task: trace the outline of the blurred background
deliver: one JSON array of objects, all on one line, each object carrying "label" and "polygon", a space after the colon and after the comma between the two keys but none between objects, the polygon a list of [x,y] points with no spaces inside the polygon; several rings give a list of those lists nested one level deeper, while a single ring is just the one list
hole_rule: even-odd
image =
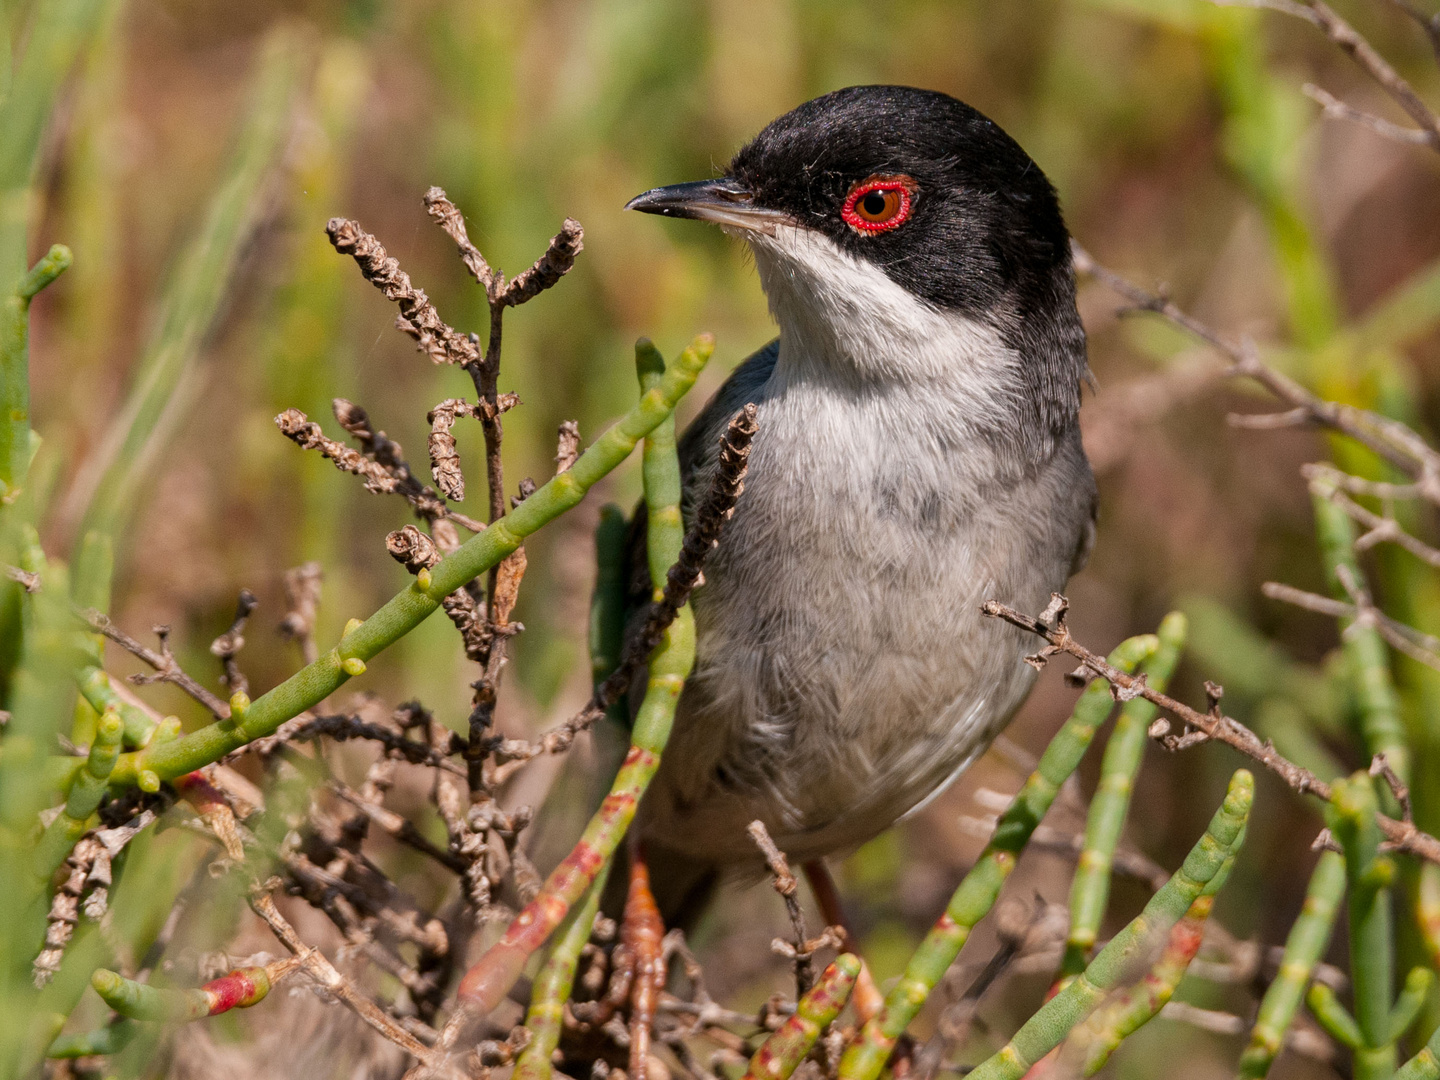
[{"label": "blurred background", "polygon": [[[429,184],[445,187],[489,261],[511,275],[531,263],[567,214],[585,225],[585,253],[562,285],[507,318],[501,385],[525,403],[506,417],[506,475],[544,480],[553,470],[556,424],[575,418],[588,440],[634,399],[633,339],[646,334],[671,355],[701,329],[717,334],[717,357],[681,411],[691,416],[732,367],[775,334],[745,251],[712,228],[621,213],[625,200],[650,186],[711,176],[766,122],[809,97],[850,83],[898,82],[947,91],[986,112],[1023,144],[1059,188],[1073,234],[1102,263],[1169,294],[1207,323],[1272,348],[1275,362],[1323,394],[1381,410],[1431,432],[1440,411],[1440,158],[1321,116],[1300,89],[1308,81],[1385,117],[1396,114],[1346,58],[1299,20],[1191,0],[508,0],[223,3],[218,0],[104,0],[101,23],[45,142],[32,260],[57,240],[73,248],[75,268],[36,300],[32,366],[50,549],[68,551],[87,512],[130,517],[111,614],[134,634],[165,622],[188,669],[213,673],[206,645],[228,625],[242,585],[261,598],[242,660],[257,693],[294,670],[297,654],[273,629],[285,610],[281,572],[309,559],[325,567],[320,640],[388,598],[407,578],[382,541],[408,519],[400,500],[377,498],[277,433],[274,414],[296,406],[339,437],[330,399],[355,400],[423,466],[427,409],[470,388],[463,372],[436,368],[393,328],[393,309],[325,239],[328,217],[352,216],[377,235],[453,325],[485,333],[484,300],[420,202]],[[1148,317],[1117,318],[1115,295],[1087,282],[1080,293],[1098,387],[1082,413],[1103,496],[1095,558],[1070,589],[1073,629],[1100,652],[1178,607],[1191,615],[1193,642],[1176,686],[1197,703],[1205,677],[1226,683],[1228,710],[1319,771],[1365,764],[1336,667],[1334,622],[1262,598],[1267,579],[1325,592],[1301,464],[1336,453],[1354,470],[1366,464],[1313,432],[1236,430],[1226,414],[1271,408],[1186,337]],[[854,855],[840,868],[867,955],[882,980],[895,974],[981,846],[987,790],[1010,795],[1075,698],[1051,669],[1009,734],[1018,750],[992,754],[919,816]],[[598,506],[639,496],[634,461],[532,542],[517,616],[525,625],[502,689],[500,728],[528,734],[570,713],[589,692],[584,640]],[[1319,812],[1262,776],[1255,823],[1216,917],[1240,937],[1281,941],[1302,899]],[[1171,755],[1149,748],[1126,843],[1171,868],[1198,835],[1237,761],[1221,747]],[[779,900],[766,888],[737,891],[698,934],[716,998],[752,1007],[788,978],[768,941],[785,926]],[[351,685],[395,701],[414,696],[457,727],[468,713],[470,674],[450,625],[432,619]],[[1130,1041],[1110,1069],[1115,1075],[1228,1076],[1242,1041],[1161,1019]],[[1395,666],[1416,751],[1419,823],[1440,825],[1440,676],[1402,659]],[[1432,101],[1440,100],[1440,78],[1425,38],[1394,4],[1369,0],[1336,4]],[[1402,552],[1374,551],[1366,570],[1391,615],[1440,631],[1440,589],[1432,571]],[[1017,976],[984,1002],[979,1021],[998,1043],[1036,1006],[1049,975]],[[1031,851],[1007,894],[1065,902],[1071,862]],[[133,387],[179,388],[124,447],[106,438]],[[472,479],[467,512],[484,517],[479,426],[461,422],[460,451]],[[1179,997],[1245,1015],[1249,992],[1189,979]],[[1135,914],[1148,892],[1119,880],[1109,929]],[[1273,1076],[1334,1075],[1288,1055]],[[198,723],[184,698],[155,687],[161,707]],[[977,934],[961,965],[982,965],[993,940]],[[1074,799],[1050,818],[1064,829],[1084,822]],[[1097,753],[1081,768],[1082,795],[1095,784]],[[517,802],[544,795],[532,778]]]}]

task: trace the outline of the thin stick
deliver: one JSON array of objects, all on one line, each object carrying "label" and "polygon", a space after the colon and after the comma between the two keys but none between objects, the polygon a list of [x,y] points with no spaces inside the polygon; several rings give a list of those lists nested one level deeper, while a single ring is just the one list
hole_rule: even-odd
[{"label": "thin stick", "polygon": [[443,1056],[420,1042],[353,986],[324,956],[320,951],[305,944],[288,921],[279,913],[269,892],[261,888],[251,894],[250,906],[292,954],[298,958],[307,974],[328,992],[340,1000],[370,1026],[384,1037],[429,1066],[435,1068],[444,1067]]},{"label": "thin stick", "polygon": [[167,648],[162,653],[151,650],[117,626],[104,614],[92,608],[78,613],[92,631],[101,634],[135,656],[157,672],[157,681],[168,682],[180,688],[220,720],[229,719],[230,711],[228,704],[200,684],[181,669]]},{"label": "thin stick", "polygon": [[790,869],[785,856],[774,842],[763,822],[757,819],[746,830],[763,855],[772,875],[772,885],[784,902],[795,938],[794,962],[797,985],[797,998],[803,997],[814,983],[813,953],[807,949],[808,938],[803,914],[798,898],[798,881]]},{"label": "thin stick", "polygon": [[1305,412],[1311,421],[1341,432],[1362,443],[1415,479],[1416,494],[1440,506],[1440,455],[1409,427],[1375,413],[1319,398],[1287,376],[1262,362],[1252,343],[1237,344],[1187,314],[1167,298],[1141,288],[1097,263],[1087,251],[1072,243],[1076,273],[1090,274],[1131,302],[1136,308],[1158,314],[1209,344],[1232,362],[1229,374],[1253,378],[1280,399]]},{"label": "thin stick", "polygon": [[[1075,641],[1061,617],[1052,625],[992,600],[982,605],[982,614],[1001,619],[1037,635],[1049,643],[1040,660],[1061,652],[1074,657],[1093,673],[1110,681],[1122,694],[1142,696],[1214,740],[1227,744],[1271,771],[1295,791],[1329,801],[1332,787],[1310,772],[1285,758],[1241,723],[1225,715],[1208,715],[1149,687]],[[1431,862],[1440,863],[1440,840],[1416,828],[1413,823],[1398,821],[1385,815],[1377,815],[1379,827],[1391,846]]]}]

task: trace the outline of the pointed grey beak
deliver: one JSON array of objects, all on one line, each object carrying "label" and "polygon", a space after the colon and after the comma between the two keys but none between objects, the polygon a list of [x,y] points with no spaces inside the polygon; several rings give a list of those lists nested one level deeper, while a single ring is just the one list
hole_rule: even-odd
[{"label": "pointed grey beak", "polygon": [[704,220],[725,226],[773,235],[776,225],[792,223],[791,217],[783,212],[754,206],[752,193],[738,181],[729,177],[654,188],[632,199],[624,208],[668,217]]}]

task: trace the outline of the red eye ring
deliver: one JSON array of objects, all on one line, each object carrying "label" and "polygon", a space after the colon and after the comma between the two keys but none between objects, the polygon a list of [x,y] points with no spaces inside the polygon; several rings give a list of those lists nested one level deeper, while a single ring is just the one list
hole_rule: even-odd
[{"label": "red eye ring", "polygon": [[904,223],[910,216],[915,185],[909,176],[897,175],[893,176],[873,176],[855,185],[848,193],[841,209],[841,217],[850,227],[863,234],[872,234],[891,230]]}]

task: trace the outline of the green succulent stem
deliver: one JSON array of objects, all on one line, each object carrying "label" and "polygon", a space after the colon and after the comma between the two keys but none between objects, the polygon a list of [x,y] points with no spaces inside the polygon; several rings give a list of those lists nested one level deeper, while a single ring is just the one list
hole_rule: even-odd
[{"label": "green succulent stem", "polygon": [[268,996],[274,982],[297,966],[297,960],[287,959],[265,967],[257,966],[237,969],[198,988],[159,988],[125,978],[117,973],[103,968],[96,970],[91,977],[92,986],[109,1007],[125,1018],[146,1021],[191,1021],[223,1013],[235,1008],[249,1008]]},{"label": "green succulent stem", "polygon": [[[1141,697],[1125,703],[1107,742],[1102,763],[1100,780],[1089,808],[1082,852],[1078,861],[1070,895],[1071,923],[1061,970],[1062,980],[1071,978],[1083,971],[1093,950],[1109,898],[1113,858],[1121,836],[1148,737],[1148,728],[1157,713],[1156,706]],[[1164,691],[1176,668],[1188,634],[1185,615],[1173,611],[1162,620],[1157,632],[1159,648],[1141,667],[1149,686]]]},{"label": "green succulent stem", "polygon": [[95,739],[84,765],[72,785],[64,807],[42,834],[34,854],[34,869],[37,877],[47,882],[68,856],[75,845],[94,823],[96,814],[119,754],[124,727],[120,717],[113,712],[107,712],[100,718]]},{"label": "green succulent stem", "polygon": [[125,701],[113,688],[110,675],[98,666],[90,665],[79,669],[76,682],[84,701],[96,714],[103,715],[108,712],[118,715],[123,724],[123,745],[141,749],[149,744],[159,726],[158,722],[143,710]]},{"label": "green succulent stem", "polygon": [[[1342,620],[1342,643],[1350,670],[1360,715],[1361,732],[1369,755],[1383,754],[1403,784],[1411,781],[1412,761],[1399,701],[1392,678],[1387,645],[1374,626]],[[1350,596],[1340,577],[1341,567],[1348,571],[1356,583],[1363,581],[1354,548],[1355,528],[1351,518],[1320,490],[1312,497],[1318,538],[1327,581],[1337,599],[1349,602]]]},{"label": "green succulent stem", "polygon": [[1142,912],[1104,947],[1081,975],[1056,994],[1024,1024],[1007,1045],[968,1074],[971,1080],[1020,1080],[1041,1058],[1056,1046],[1125,978],[1126,973],[1157,935],[1167,935],[1226,864],[1234,858],[1253,803],[1254,777],[1243,768],[1232,776],[1225,800],[1213,817],[1206,832],[1194,846],[1182,866],[1151,899]]},{"label": "green succulent stem", "polygon": [[[633,819],[638,803],[659,765],[672,726],[679,697],[695,658],[695,632],[693,615],[688,605],[683,606],[649,659],[646,691],[631,728],[631,745],[607,795],[569,854],[562,860],[533,899],[498,940],[465,975],[459,987],[459,999],[468,1010],[484,1016],[494,1010],[520,976],[530,956],[542,946],[611,858]],[[655,436],[646,440],[643,465],[652,587],[662,590],[670,565],[653,557],[656,551],[678,554],[683,540],[683,525],[679,510],[680,476],[671,420],[667,435],[668,408],[639,434]],[[642,403],[652,399],[685,370],[687,389],[711,350],[711,339],[701,337],[661,374],[655,362],[658,356],[644,339],[636,347],[637,370],[643,391]],[[512,521],[542,493],[536,492],[505,520],[489,527],[477,540]],[[561,478],[575,474],[585,462],[584,456]]]},{"label": "green succulent stem", "polygon": [[[1156,1016],[1171,998],[1203,942],[1205,925],[1213,909],[1215,898],[1234,866],[1233,853],[1191,905],[1185,915],[1172,927],[1159,957],[1137,984],[1111,996],[1071,1033],[1067,1041],[1075,1041],[1082,1048],[1084,1076],[1092,1076],[1102,1068],[1122,1041]],[[1243,829],[1231,850],[1236,853],[1243,844]]]},{"label": "green succulent stem", "polygon": [[[1108,684],[1097,678],[1082,693],[1069,718],[1047,746],[1035,770],[998,821],[990,842],[950,899],[947,908],[910,959],[901,978],[887,996],[882,1011],[867,1022],[841,1058],[840,1080],[876,1080],[896,1043],[961,950],[974,926],[992,907],[1026,843],[1052,803],[1062,784],[1073,773],[1113,706]],[[1156,635],[1141,635],[1124,641],[1107,658],[1113,666],[1129,672],[1160,648]]]},{"label": "green succulent stem", "polygon": [[800,998],[795,1011],[761,1046],[750,1060],[743,1080],[789,1080],[828,1026],[835,1020],[849,999],[860,971],[860,961],[854,954],[841,953],[825,970],[812,988]]},{"label": "green succulent stem", "polygon": [[76,1034],[59,1036],[52,1042],[46,1054],[50,1058],[76,1058],[119,1053],[133,1040],[139,1029],[135,1021],[123,1018],[115,1022],[94,1030]]},{"label": "green succulent stem", "polygon": [[0,307],[0,503],[10,503],[16,499],[28,471],[32,450],[29,410],[28,346],[29,310],[33,297],[52,282],[71,265],[72,255],[68,248],[57,244],[25,275]]},{"label": "green succulent stem", "polygon": [[[620,665],[625,625],[626,581],[626,540],[628,528],[623,511],[615,504],[606,504],[601,511],[595,537],[597,564],[597,578],[590,609],[589,640],[593,687],[598,687]],[[623,705],[618,703],[611,707],[609,715],[617,722],[623,723]]]},{"label": "green succulent stem", "polygon": [[514,1080],[549,1080],[553,1075],[551,1056],[558,1045],[562,1030],[565,1004],[570,998],[580,954],[589,940],[612,865],[608,860],[597,875],[582,904],[572,912],[563,925],[547,959],[534,982],[524,1025],[532,1038],[518,1056],[513,1074]]},{"label": "green succulent stem", "polygon": [[1306,1002],[1319,1025],[1335,1040],[1353,1051],[1361,1049],[1364,1041],[1355,1019],[1339,1000],[1332,988],[1322,983],[1313,983],[1306,994]]},{"label": "green succulent stem", "polygon": [[[121,755],[111,778],[111,784],[136,785],[143,772],[152,772],[162,780],[172,780],[200,768],[255,739],[272,733],[283,723],[332,694],[350,678],[344,662],[353,658],[366,662],[404,636],[440,607],[443,598],[465,583],[487,572],[523,543],[524,538],[579,503],[590,487],[620,464],[641,440],[669,417],[675,405],[692,385],[713,350],[713,338],[703,334],[685,350],[630,411],[596,440],[568,470],[555,476],[504,518],[477,535],[432,567],[427,589],[416,580],[358,626],[353,628],[326,654],[252,702],[242,713],[166,743],[154,743],[142,750]],[[690,633],[682,618],[672,630],[672,638]]]},{"label": "green succulent stem", "polygon": [[1346,881],[1344,856],[1334,850],[1321,853],[1311,877],[1301,912],[1290,929],[1277,975],[1265,992],[1247,1047],[1240,1057],[1239,1080],[1259,1080],[1265,1076],[1283,1045],[1285,1035],[1297,1011],[1315,967],[1329,944]]},{"label": "green succulent stem", "polygon": [[1408,974],[1400,994],[1392,1011],[1389,1035],[1392,1042],[1398,1041],[1417,1019],[1428,995],[1434,978],[1433,972],[1427,968],[1416,966]]},{"label": "green succulent stem", "polygon": [[1334,783],[1326,817],[1332,833],[1344,851],[1349,888],[1348,907],[1354,1014],[1360,1040],[1355,1056],[1356,1080],[1385,1080],[1395,1072],[1396,1047],[1391,1032],[1393,1021],[1392,992],[1393,966],[1390,888],[1395,872],[1393,861],[1379,853],[1380,834],[1376,818],[1379,808],[1373,781],[1366,772],[1358,772]]}]

